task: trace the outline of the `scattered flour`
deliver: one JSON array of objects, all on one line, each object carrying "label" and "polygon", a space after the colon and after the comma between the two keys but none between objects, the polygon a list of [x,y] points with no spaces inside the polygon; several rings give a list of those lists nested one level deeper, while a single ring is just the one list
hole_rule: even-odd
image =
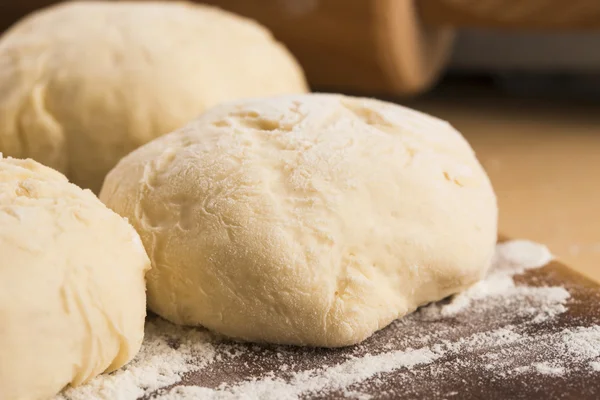
[{"label": "scattered flour", "polygon": [[[228,399],[296,399],[306,395],[336,392],[345,398],[366,399],[372,398],[363,389],[385,384],[385,375],[391,373],[403,380],[402,391],[409,394],[412,386],[426,384],[451,371],[475,371],[477,377],[484,372],[498,379],[527,374],[562,376],[569,375],[577,365],[584,365],[589,374],[600,370],[600,326],[574,327],[540,335],[533,334],[530,326],[548,322],[565,311],[570,294],[564,287],[530,287],[516,284],[512,277],[529,269],[543,266],[553,258],[545,247],[526,241],[515,241],[498,245],[491,270],[486,278],[448,301],[432,304],[391,325],[403,335],[378,333],[386,339],[377,345],[362,344],[329,356],[327,352],[291,350],[287,347],[246,345],[229,342],[202,330],[178,327],[159,319],[147,322],[144,344],[138,356],[127,366],[113,373],[96,378],[84,386],[66,390],[54,400],[87,400],[100,399],[133,400],[145,396],[158,400]],[[466,325],[484,327],[483,331],[465,335],[460,332]],[[201,375],[200,382],[185,380],[191,375]],[[213,377],[229,376],[227,382]],[[454,326],[449,320],[465,322]],[[527,357],[514,357],[520,354],[532,355]],[[227,371],[216,376],[214,371]],[[269,360],[266,368],[264,356]]]},{"label": "scattered flour", "polygon": [[544,362],[540,363],[534,363],[533,366],[536,370],[538,373],[546,375],[563,375],[565,372],[565,368],[561,366],[554,366],[547,362]]},{"label": "scattered flour", "polygon": [[600,357],[600,326],[594,326],[590,327],[579,327],[568,330],[563,330],[561,338],[563,348],[567,351],[564,351],[574,357],[588,359]]},{"label": "scattered flour", "polygon": [[[423,348],[415,350],[395,351],[374,355],[368,354],[361,357],[353,358],[333,367],[313,370],[308,370],[293,374],[290,379],[286,380],[268,377],[264,379],[250,381],[231,387],[224,385],[215,390],[189,386],[177,387],[165,395],[157,398],[161,400],[194,399],[200,398],[218,400],[226,400],[242,398],[271,400],[286,399],[295,399],[305,394],[344,389],[378,375],[387,373],[401,369],[411,369],[416,366],[433,363],[437,359],[459,353],[465,349],[482,349],[486,347],[511,343],[519,339],[519,335],[504,329],[484,334],[476,334],[456,342],[440,343],[431,348]],[[351,392],[347,392],[345,396],[350,397]],[[355,398],[360,393],[353,393]]]},{"label": "scattered flour", "polygon": [[600,362],[596,361],[593,361],[589,363],[589,366],[595,371],[600,371]]},{"label": "scattered flour", "polygon": [[492,263],[492,271],[498,273],[504,273],[508,275],[513,275],[522,273],[529,269],[542,267],[552,261],[553,257],[549,250],[544,246],[528,240],[515,240],[497,244],[495,254]]},{"label": "scattered flour", "polygon": [[74,388],[69,388],[56,396],[56,400],[120,399],[118,400],[136,399],[160,389],[176,383],[180,381],[182,374],[203,368],[215,360],[217,353],[210,334],[192,329],[181,329],[161,319],[146,323],[144,343],[138,355],[126,366],[110,374],[100,376],[87,384]]},{"label": "scattered flour", "polygon": [[565,368],[559,364],[555,363],[543,362],[533,363],[533,364],[529,366],[521,366],[514,369],[511,373],[517,374],[530,373],[532,372],[544,375],[561,376],[565,374]]},{"label": "scattered flour", "polygon": [[492,261],[492,267],[486,278],[478,282],[461,293],[454,296],[448,304],[439,303],[431,305],[424,310],[430,318],[439,317],[453,317],[463,312],[471,313],[476,309],[482,310],[496,309],[511,309],[513,313],[518,313],[524,317],[531,317],[528,322],[536,324],[543,322],[556,316],[566,311],[565,304],[570,295],[565,288],[557,286],[551,287],[543,286],[539,287],[516,285],[513,276],[524,272],[529,269],[538,268],[546,264],[552,260],[552,256],[546,247],[527,241],[521,240],[498,244],[496,253]]},{"label": "scattered flour", "polygon": [[[546,303],[555,305],[561,303],[569,297],[568,291],[561,287],[545,288],[521,286],[516,286],[512,276],[525,272],[527,269],[538,268],[547,264],[552,260],[552,256],[546,247],[529,241],[520,240],[498,244],[496,252],[492,261],[492,267],[487,277],[453,298],[451,303],[443,306],[440,311],[443,316],[451,316],[468,308],[473,301],[485,298],[498,296],[506,298],[517,296],[527,296],[547,300]],[[560,308],[555,310],[547,310],[551,317],[566,310]]]},{"label": "scattered flour", "polygon": [[325,390],[340,390],[378,374],[388,373],[401,368],[411,368],[416,365],[432,363],[440,356],[428,349],[420,349],[408,351],[399,351],[375,355],[366,355],[360,358],[351,359],[334,367],[316,370],[308,370],[293,374],[290,380],[267,377],[263,379],[247,381],[232,387],[222,386],[215,390],[204,388],[188,386],[177,387],[167,394],[157,398],[161,400],[192,399],[196,398],[225,400],[238,398],[273,400],[286,399],[294,399],[303,394],[313,393]]}]

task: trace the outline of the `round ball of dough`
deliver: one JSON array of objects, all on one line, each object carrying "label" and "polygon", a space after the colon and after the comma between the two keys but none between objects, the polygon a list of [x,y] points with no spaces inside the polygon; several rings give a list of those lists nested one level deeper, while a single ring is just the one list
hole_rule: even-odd
[{"label": "round ball of dough", "polygon": [[146,304],[144,275],[151,265],[137,233],[124,219],[107,208],[88,190],[83,190],[68,182],[63,175],[32,160],[3,159],[0,154],[0,398],[5,400],[22,399],[47,399],[69,384],[78,385],[105,371],[115,370],[133,358],[142,343]]},{"label": "round ball of dough", "polygon": [[185,127],[141,147],[123,159],[108,175],[100,197],[111,209],[128,218],[140,234],[154,267],[148,275],[148,300],[150,309],[175,323],[203,326],[226,335],[246,340],[302,345],[339,346],[355,344],[421,305],[444,298],[479,280],[488,268],[496,243],[497,209],[495,195],[487,177],[466,140],[447,123],[409,109],[376,100],[317,94],[242,101],[218,106]]},{"label": "round ball of dough", "polygon": [[209,107],[227,100],[290,93],[301,93],[307,90],[302,70],[285,48],[274,40],[266,29],[252,21],[212,7],[172,2],[99,2],[69,2],[34,13],[17,24],[0,39],[0,151],[10,156],[22,158],[30,157],[65,174],[75,184],[98,192],[108,171],[125,155],[142,144],[182,126]]}]

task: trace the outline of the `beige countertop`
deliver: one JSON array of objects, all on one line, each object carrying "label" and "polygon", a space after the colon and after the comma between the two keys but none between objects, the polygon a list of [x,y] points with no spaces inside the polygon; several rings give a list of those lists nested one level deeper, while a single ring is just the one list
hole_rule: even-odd
[{"label": "beige countertop", "polygon": [[600,282],[600,100],[564,98],[543,99],[511,97],[491,89],[474,86],[447,85],[420,99],[400,102],[450,121],[470,141],[491,179],[498,196],[500,212],[499,232],[513,238],[527,238],[546,244],[556,256],[578,271]]}]

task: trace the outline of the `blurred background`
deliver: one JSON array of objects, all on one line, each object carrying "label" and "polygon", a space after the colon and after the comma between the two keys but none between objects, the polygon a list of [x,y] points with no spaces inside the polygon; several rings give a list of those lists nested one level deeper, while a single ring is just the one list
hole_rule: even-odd
[{"label": "blurred background", "polygon": [[[499,198],[501,234],[507,237],[531,239],[548,245],[551,251],[573,268],[600,281],[600,50],[600,0],[211,0],[203,1],[258,20],[292,51],[303,67],[313,90],[373,96],[403,104],[448,120],[469,140],[491,178]],[[28,13],[56,2],[48,0],[0,0],[0,32]]]}]

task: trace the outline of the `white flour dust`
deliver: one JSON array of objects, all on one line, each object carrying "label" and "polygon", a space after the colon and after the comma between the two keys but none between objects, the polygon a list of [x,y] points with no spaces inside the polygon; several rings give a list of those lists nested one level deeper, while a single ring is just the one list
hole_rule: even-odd
[{"label": "white flour dust", "polygon": [[[133,361],[119,370],[107,375],[103,375],[94,379],[89,383],[76,388],[69,388],[55,398],[55,400],[69,399],[73,400],[96,399],[136,399],[157,390],[179,382],[182,374],[205,367],[217,359],[232,355],[228,353],[218,353],[209,333],[191,329],[183,330],[165,321],[157,320],[146,324],[144,341],[140,351]],[[173,341],[177,341],[177,346],[173,346]]]},{"label": "white flour dust", "polygon": [[[499,379],[530,374],[558,377],[567,376],[582,367],[590,374],[600,370],[600,326],[574,327],[537,335],[532,328],[538,324],[549,324],[567,310],[570,294],[565,288],[557,286],[525,286],[514,283],[513,276],[529,269],[544,266],[552,257],[545,247],[526,241],[512,241],[498,246],[491,270],[486,278],[447,302],[439,302],[422,308],[413,314],[393,323],[388,334],[383,329],[371,340],[340,353],[331,353],[274,346],[266,347],[228,342],[202,330],[178,327],[157,318],[147,322],[144,344],[138,356],[127,366],[111,374],[100,376],[84,386],[67,389],[54,400],[110,399],[133,400],[145,396],[162,400],[223,399],[296,399],[306,395],[335,392],[349,398],[369,399],[368,389],[385,385],[385,375],[393,372],[396,379],[401,379],[403,393],[410,393],[411,386],[429,384],[450,371],[473,371],[478,375],[485,373]],[[197,378],[189,382],[190,373]],[[514,357],[524,353],[528,357]],[[401,335],[394,334],[396,328]]]},{"label": "white flour dust", "polygon": [[[503,306],[525,316],[533,316],[532,323],[540,323],[566,311],[564,304],[570,295],[565,288],[557,286],[553,287],[545,287],[519,286],[514,283],[513,276],[524,272],[528,269],[537,268],[546,264],[553,258],[546,247],[527,241],[513,241],[497,245],[497,250],[492,263],[492,267],[487,277],[454,297],[449,304],[431,305],[425,311],[432,314],[438,314],[443,317],[451,317],[467,310],[471,311],[475,308],[497,309]],[[515,307],[515,303],[521,303],[530,307],[521,306]],[[477,304],[473,304],[484,299]]]},{"label": "white flour dust", "polygon": [[600,371],[600,362],[594,361],[593,361],[589,363],[589,366],[595,371]]},{"label": "white flour dust", "polygon": [[[361,357],[352,358],[333,367],[313,370],[308,370],[293,374],[289,381],[267,377],[263,379],[249,381],[229,388],[224,385],[215,390],[189,386],[184,386],[176,388],[167,394],[157,398],[163,400],[190,399],[199,398],[224,400],[238,399],[251,393],[251,398],[262,399],[273,399],[298,398],[301,394],[344,389],[377,375],[387,373],[401,369],[410,369],[416,366],[433,363],[439,358],[459,353],[467,348],[471,349],[475,348],[479,349],[492,345],[499,345],[511,343],[519,339],[519,335],[503,329],[484,335],[477,334],[455,343],[441,343],[431,348],[423,348],[415,350],[385,352],[377,355],[367,354]],[[345,393],[356,396],[361,392]]]}]

